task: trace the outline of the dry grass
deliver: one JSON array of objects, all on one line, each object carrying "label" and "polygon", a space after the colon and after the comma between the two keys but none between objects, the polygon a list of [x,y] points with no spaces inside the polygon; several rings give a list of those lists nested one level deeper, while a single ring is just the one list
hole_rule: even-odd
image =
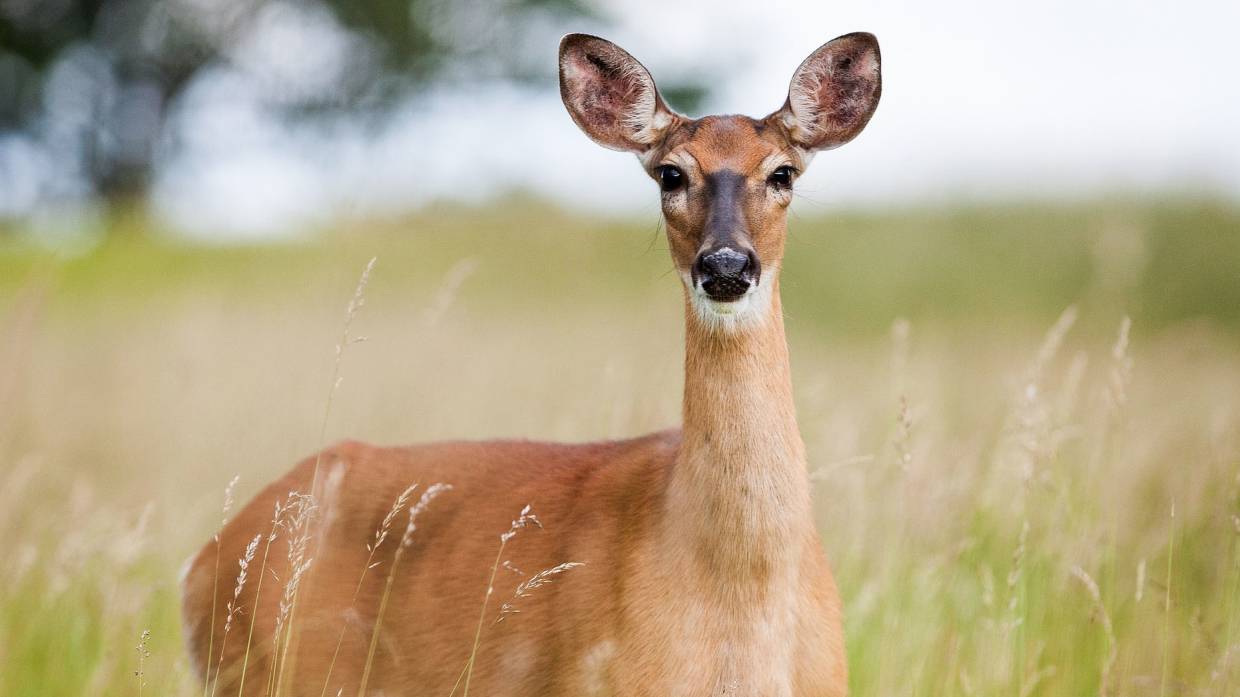
[{"label": "dry grass", "polygon": [[[239,502],[321,443],[343,435],[387,443],[458,437],[519,436],[574,440],[625,436],[663,427],[679,419],[679,297],[658,249],[634,263],[632,284],[549,289],[528,279],[584,261],[570,248],[531,271],[511,271],[499,250],[455,248],[417,266],[388,255],[391,240],[362,237],[346,260],[329,253],[311,265],[294,250],[268,252],[271,265],[285,258],[316,271],[295,286],[255,277],[232,284],[210,277],[143,295],[105,278],[87,300],[78,287],[40,274],[0,302],[0,356],[0,531],[11,544],[0,580],[0,695],[205,694],[186,665],[176,610],[176,570],[219,524],[221,492],[237,472]],[[1080,312],[983,315],[967,321],[887,315],[888,334],[819,330],[810,301],[789,298],[789,319],[801,426],[811,456],[819,525],[845,599],[853,695],[1233,695],[1240,691],[1240,345],[1209,322],[1130,323],[1114,285],[1080,296]],[[339,357],[340,312],[367,257],[383,257],[370,280],[367,308],[349,321],[371,340]],[[264,529],[243,561],[221,559],[221,583],[261,583]],[[290,501],[271,528],[298,540],[297,501]],[[245,641],[249,621],[241,614],[215,643]],[[265,610],[296,620],[296,588],[286,588],[283,602]],[[414,511],[406,495],[371,543],[381,546],[403,510]],[[507,614],[484,605],[481,622]],[[792,286],[814,286],[791,269]]]}]

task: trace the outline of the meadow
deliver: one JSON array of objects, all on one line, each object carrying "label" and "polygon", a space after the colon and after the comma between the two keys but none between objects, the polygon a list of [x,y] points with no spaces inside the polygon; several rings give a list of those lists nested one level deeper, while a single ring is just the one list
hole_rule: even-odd
[{"label": "meadow", "polygon": [[[1058,205],[1015,204],[798,215],[792,219],[783,287],[801,429],[809,451],[818,524],[844,598],[852,696],[1233,696],[1240,693],[1240,208],[1218,201],[1117,199]],[[682,351],[681,298],[654,212],[641,220],[603,220],[517,199],[483,208],[438,206],[399,220],[342,222],[291,241],[227,247],[195,246],[161,234],[139,215],[122,219],[100,245],[64,256],[0,231],[0,538],[9,546],[0,569],[0,696],[202,695],[186,663],[178,617],[177,570],[218,527],[226,484],[236,475],[238,502],[326,442],[346,437],[390,444],[450,438],[516,437],[575,441],[632,436],[679,422]],[[371,257],[377,260],[349,333],[366,338],[335,351],[359,275]]]}]

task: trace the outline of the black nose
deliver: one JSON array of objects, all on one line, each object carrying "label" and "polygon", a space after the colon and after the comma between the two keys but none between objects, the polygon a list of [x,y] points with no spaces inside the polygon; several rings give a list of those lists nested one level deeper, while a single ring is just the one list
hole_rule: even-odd
[{"label": "black nose", "polygon": [[742,253],[727,247],[700,254],[694,267],[703,290],[713,299],[726,301],[738,299],[748,290],[754,279],[757,268],[757,262],[752,253]]}]

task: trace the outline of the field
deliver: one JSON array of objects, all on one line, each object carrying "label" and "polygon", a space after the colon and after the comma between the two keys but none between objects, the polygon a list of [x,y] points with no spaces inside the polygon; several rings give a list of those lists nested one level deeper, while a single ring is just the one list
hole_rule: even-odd
[{"label": "field", "polygon": [[[1240,209],[1216,202],[1114,200],[1053,207],[1033,204],[793,217],[783,284],[801,428],[810,454],[818,523],[844,597],[853,696],[1041,695],[1234,696],[1240,686]],[[237,474],[239,502],[321,444],[346,436],[383,443],[496,436],[580,440],[630,436],[678,422],[682,353],[680,295],[656,220],[602,221],[517,200],[484,209],[438,207],[406,219],[339,224],[295,242],[221,248],[188,246],[147,230],[139,217],[121,221],[104,245],[64,257],[0,235],[0,535],[9,547],[0,570],[0,696],[195,695],[180,638],[176,580],[180,565],[218,526],[226,484]],[[350,333],[367,339],[335,352],[359,274],[370,258],[378,258]]]}]

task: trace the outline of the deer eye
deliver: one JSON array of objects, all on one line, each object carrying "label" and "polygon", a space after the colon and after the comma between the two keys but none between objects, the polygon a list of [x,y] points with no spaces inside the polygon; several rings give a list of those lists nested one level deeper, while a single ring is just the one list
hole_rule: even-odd
[{"label": "deer eye", "polygon": [[680,169],[672,165],[664,165],[657,169],[656,174],[662,190],[666,192],[674,191],[682,186],[684,182],[684,175]]},{"label": "deer eye", "polygon": [[767,181],[776,188],[785,189],[791,188],[793,179],[796,172],[791,166],[781,166],[772,172]]}]

